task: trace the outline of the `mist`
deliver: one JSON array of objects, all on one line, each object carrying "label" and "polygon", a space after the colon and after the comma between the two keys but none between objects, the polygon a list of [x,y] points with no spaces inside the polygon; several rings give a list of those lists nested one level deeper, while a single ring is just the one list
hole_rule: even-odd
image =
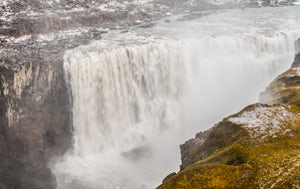
[{"label": "mist", "polygon": [[[196,133],[210,128],[226,116],[238,111],[247,105],[258,101],[259,95],[275,76],[290,66],[295,54],[294,42],[299,35],[296,24],[296,16],[289,21],[289,30],[281,30],[285,27],[286,21],[280,25],[272,19],[268,20],[270,14],[278,16],[279,23],[285,9],[279,9],[278,12],[271,9],[265,9],[264,11],[248,10],[239,21],[235,17],[240,10],[227,11],[189,22],[173,22],[169,23],[162,22],[153,28],[131,30],[125,33],[110,33],[100,41],[95,41],[87,45],[66,52],[64,65],[66,77],[72,93],[73,105],[74,147],[52,168],[57,177],[59,189],[75,188],[120,188],[124,189],[145,188],[154,188],[160,184],[165,175],[179,170],[180,158],[179,145]],[[248,28],[248,23],[253,24],[252,30]],[[256,11],[255,18],[252,11]]]}]

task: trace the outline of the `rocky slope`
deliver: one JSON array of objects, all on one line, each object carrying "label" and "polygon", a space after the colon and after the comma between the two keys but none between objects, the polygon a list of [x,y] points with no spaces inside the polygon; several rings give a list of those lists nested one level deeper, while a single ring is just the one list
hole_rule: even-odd
[{"label": "rocky slope", "polygon": [[[261,102],[249,106],[237,113],[226,118],[207,131],[198,133],[195,138],[191,139],[181,146],[182,163],[180,172],[176,174],[172,174],[164,180],[162,185],[157,189],[164,189],[185,188],[185,189],[218,188],[300,188],[300,170],[300,93],[299,89],[300,67],[300,54],[297,54],[292,68],[279,76],[272,82],[261,96]],[[300,42],[298,41],[297,46],[299,47]]]},{"label": "rocky slope", "polygon": [[71,124],[70,103],[64,80],[63,70],[59,64],[42,64],[34,61],[24,64],[14,70],[8,67],[0,67],[1,86],[0,93],[0,100],[1,104],[0,109],[0,123],[1,127],[0,138],[0,188],[6,189],[11,188],[22,188],[26,189],[43,188],[53,188],[56,186],[55,179],[47,165],[51,157],[64,153],[69,147],[71,143]]}]

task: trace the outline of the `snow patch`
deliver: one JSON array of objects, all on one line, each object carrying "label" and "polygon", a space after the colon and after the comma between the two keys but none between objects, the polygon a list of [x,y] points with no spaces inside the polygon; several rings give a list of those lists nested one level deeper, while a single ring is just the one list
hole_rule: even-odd
[{"label": "snow patch", "polygon": [[293,125],[297,117],[296,115],[288,111],[285,107],[281,106],[271,107],[266,107],[259,105],[254,110],[242,112],[238,117],[233,117],[228,119],[230,122],[241,125],[245,128],[250,131],[251,137],[255,138],[259,138],[263,139],[269,136],[276,137],[276,134],[280,132],[284,133],[288,128],[286,127],[290,124]]},{"label": "snow patch", "polygon": [[223,5],[229,3],[239,3],[242,1],[240,0],[211,0],[207,1],[211,4],[218,5]]},{"label": "snow patch", "polygon": [[30,39],[31,39],[32,36],[30,35],[24,35],[24,36],[16,38],[11,38],[11,41],[14,43],[21,43],[26,41]]}]

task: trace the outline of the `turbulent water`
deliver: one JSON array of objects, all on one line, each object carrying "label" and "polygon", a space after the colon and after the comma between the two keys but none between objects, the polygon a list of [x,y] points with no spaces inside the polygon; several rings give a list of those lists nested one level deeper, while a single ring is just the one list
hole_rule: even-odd
[{"label": "turbulent water", "polygon": [[105,40],[94,42],[86,46],[79,47],[66,53],[64,62],[67,81],[72,92],[74,136],[74,147],[54,166],[53,170],[57,177],[59,189],[148,189],[155,188],[168,173],[178,170],[180,159],[179,144],[183,142],[197,132],[208,128],[225,116],[242,108],[246,105],[257,101],[259,93],[278,74],[289,67],[294,57],[294,40],[300,37],[300,27],[298,19],[300,15],[300,7],[288,7],[286,8],[273,8],[225,11],[195,20],[182,22],[160,23],[155,27],[147,29],[137,29],[124,33],[107,35]]}]

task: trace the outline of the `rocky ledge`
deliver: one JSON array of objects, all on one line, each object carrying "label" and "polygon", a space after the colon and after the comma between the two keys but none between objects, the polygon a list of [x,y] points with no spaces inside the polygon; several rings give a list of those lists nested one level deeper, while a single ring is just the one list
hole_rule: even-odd
[{"label": "rocky ledge", "polygon": [[[300,188],[300,126],[300,54],[297,54],[294,63],[290,69],[276,78],[261,95],[260,102],[249,106],[237,113],[226,118],[207,131],[198,133],[194,138],[189,140],[184,144],[180,146],[181,150],[182,161],[181,170],[176,174],[174,173],[164,179],[163,184],[157,189],[167,189],[182,188],[186,189],[240,188]],[[296,44],[298,50],[300,44],[299,40]]]}]

